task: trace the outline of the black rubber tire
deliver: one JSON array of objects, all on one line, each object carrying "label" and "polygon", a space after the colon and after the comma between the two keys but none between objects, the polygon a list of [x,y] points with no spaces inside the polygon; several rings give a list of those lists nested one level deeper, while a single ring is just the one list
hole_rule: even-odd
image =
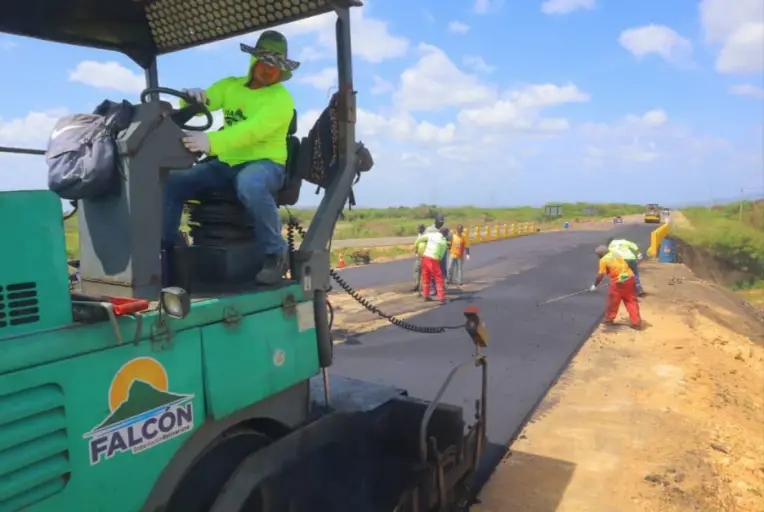
[{"label": "black rubber tire", "polygon": [[[225,484],[242,461],[249,455],[263,448],[272,442],[271,438],[259,432],[249,429],[233,430],[223,435],[207,448],[187,474],[183,478],[175,490],[166,507],[164,512],[208,512]],[[247,506],[247,512],[259,512],[260,508],[257,504],[258,500],[253,497],[250,501],[252,507]]]},{"label": "black rubber tire", "polygon": [[326,303],[328,318],[328,323],[330,332],[333,326],[335,316],[333,307],[329,300],[327,298],[325,302]]}]

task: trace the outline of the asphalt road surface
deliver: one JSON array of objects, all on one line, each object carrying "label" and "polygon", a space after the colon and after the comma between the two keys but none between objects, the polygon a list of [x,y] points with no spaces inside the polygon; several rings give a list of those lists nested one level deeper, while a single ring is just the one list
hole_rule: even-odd
[{"label": "asphalt road surface", "polygon": [[[463,310],[470,303],[478,306],[491,337],[488,349],[488,444],[479,475],[480,484],[486,479],[544,396],[601,319],[604,309],[605,289],[539,307],[537,302],[580,290],[591,285],[595,275],[597,262],[593,249],[613,234],[637,241],[645,254],[649,243],[649,233],[655,226],[627,225],[607,231],[574,231],[541,234],[478,245],[473,248],[471,260],[466,264],[465,280],[469,281],[471,275],[491,278],[493,284],[471,296],[460,298],[407,320],[418,325],[434,326],[464,323]],[[433,335],[413,333],[393,325],[358,337],[354,344],[337,345],[332,373],[407,389],[411,396],[432,399],[451,368],[472,354],[475,349],[463,328]],[[350,285],[358,289],[411,281],[412,265],[410,259],[343,270],[342,275]],[[480,373],[470,366],[455,377],[442,401],[465,407],[465,420],[473,422],[475,401],[480,395]]]}]

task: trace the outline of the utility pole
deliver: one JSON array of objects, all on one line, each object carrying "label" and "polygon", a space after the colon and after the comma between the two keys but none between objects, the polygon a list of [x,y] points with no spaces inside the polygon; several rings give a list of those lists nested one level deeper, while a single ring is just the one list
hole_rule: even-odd
[{"label": "utility pole", "polygon": [[739,221],[742,225],[743,221],[743,215],[744,195],[744,189],[741,189],[741,197],[739,209]]}]

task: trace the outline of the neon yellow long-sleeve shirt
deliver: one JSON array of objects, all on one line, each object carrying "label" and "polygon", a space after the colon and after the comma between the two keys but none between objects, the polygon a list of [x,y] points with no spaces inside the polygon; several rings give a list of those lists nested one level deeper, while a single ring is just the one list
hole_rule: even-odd
[{"label": "neon yellow long-sleeve shirt", "polygon": [[[225,126],[219,131],[208,133],[212,155],[217,156],[220,161],[232,165],[265,159],[284,165],[287,159],[286,135],[294,113],[294,99],[290,92],[280,83],[257,89],[248,88],[249,76],[223,78],[205,90],[209,102],[208,107],[210,111],[223,110]],[[250,71],[256,59],[250,58]]]},{"label": "neon yellow long-sleeve shirt", "polygon": [[608,250],[615,252],[619,255],[626,260],[632,260],[636,259],[639,252],[639,247],[632,242],[624,239],[617,239],[612,241],[608,247]]}]

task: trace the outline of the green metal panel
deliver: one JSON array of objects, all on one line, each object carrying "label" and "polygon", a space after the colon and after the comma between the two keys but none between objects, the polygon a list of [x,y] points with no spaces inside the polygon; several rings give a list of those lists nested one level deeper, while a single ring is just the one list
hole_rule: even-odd
[{"label": "green metal panel", "polygon": [[254,403],[316,375],[319,369],[316,333],[312,319],[313,311],[312,302],[304,302],[288,313],[279,308],[243,317],[234,324],[219,323],[203,328],[202,340],[203,346],[206,396],[208,409],[213,418],[220,419],[244,407]]},{"label": "green metal panel", "polygon": [[[117,346],[118,342],[111,325],[107,322],[90,325],[72,325],[59,329],[40,332],[27,333],[7,339],[0,338],[0,375],[22,369]],[[302,291],[299,283],[279,289],[194,302],[190,314],[183,320],[168,318],[167,322],[171,331],[176,332],[224,321],[226,310],[232,307],[242,316],[279,307],[290,295],[295,302],[302,299]],[[138,333],[139,324],[134,318],[124,317],[119,319],[121,337],[126,342],[131,342],[136,339],[145,340],[149,338],[157,316],[154,312],[142,315],[141,329]]]},{"label": "green metal panel", "polygon": [[60,199],[50,191],[15,191],[0,193],[0,238],[2,245],[0,252],[0,339],[35,330],[52,329],[72,322],[71,304],[68,285],[68,272],[62,211]]},{"label": "green metal panel", "polygon": [[[203,386],[200,329],[191,329],[174,335],[172,350],[155,351],[151,343],[127,344],[111,349],[0,376],[0,511],[25,509],[34,512],[54,512],[86,510],[90,512],[134,512],[140,508],[162,470],[188,437],[206,417]],[[75,343],[79,340],[62,337],[61,343]]]}]

